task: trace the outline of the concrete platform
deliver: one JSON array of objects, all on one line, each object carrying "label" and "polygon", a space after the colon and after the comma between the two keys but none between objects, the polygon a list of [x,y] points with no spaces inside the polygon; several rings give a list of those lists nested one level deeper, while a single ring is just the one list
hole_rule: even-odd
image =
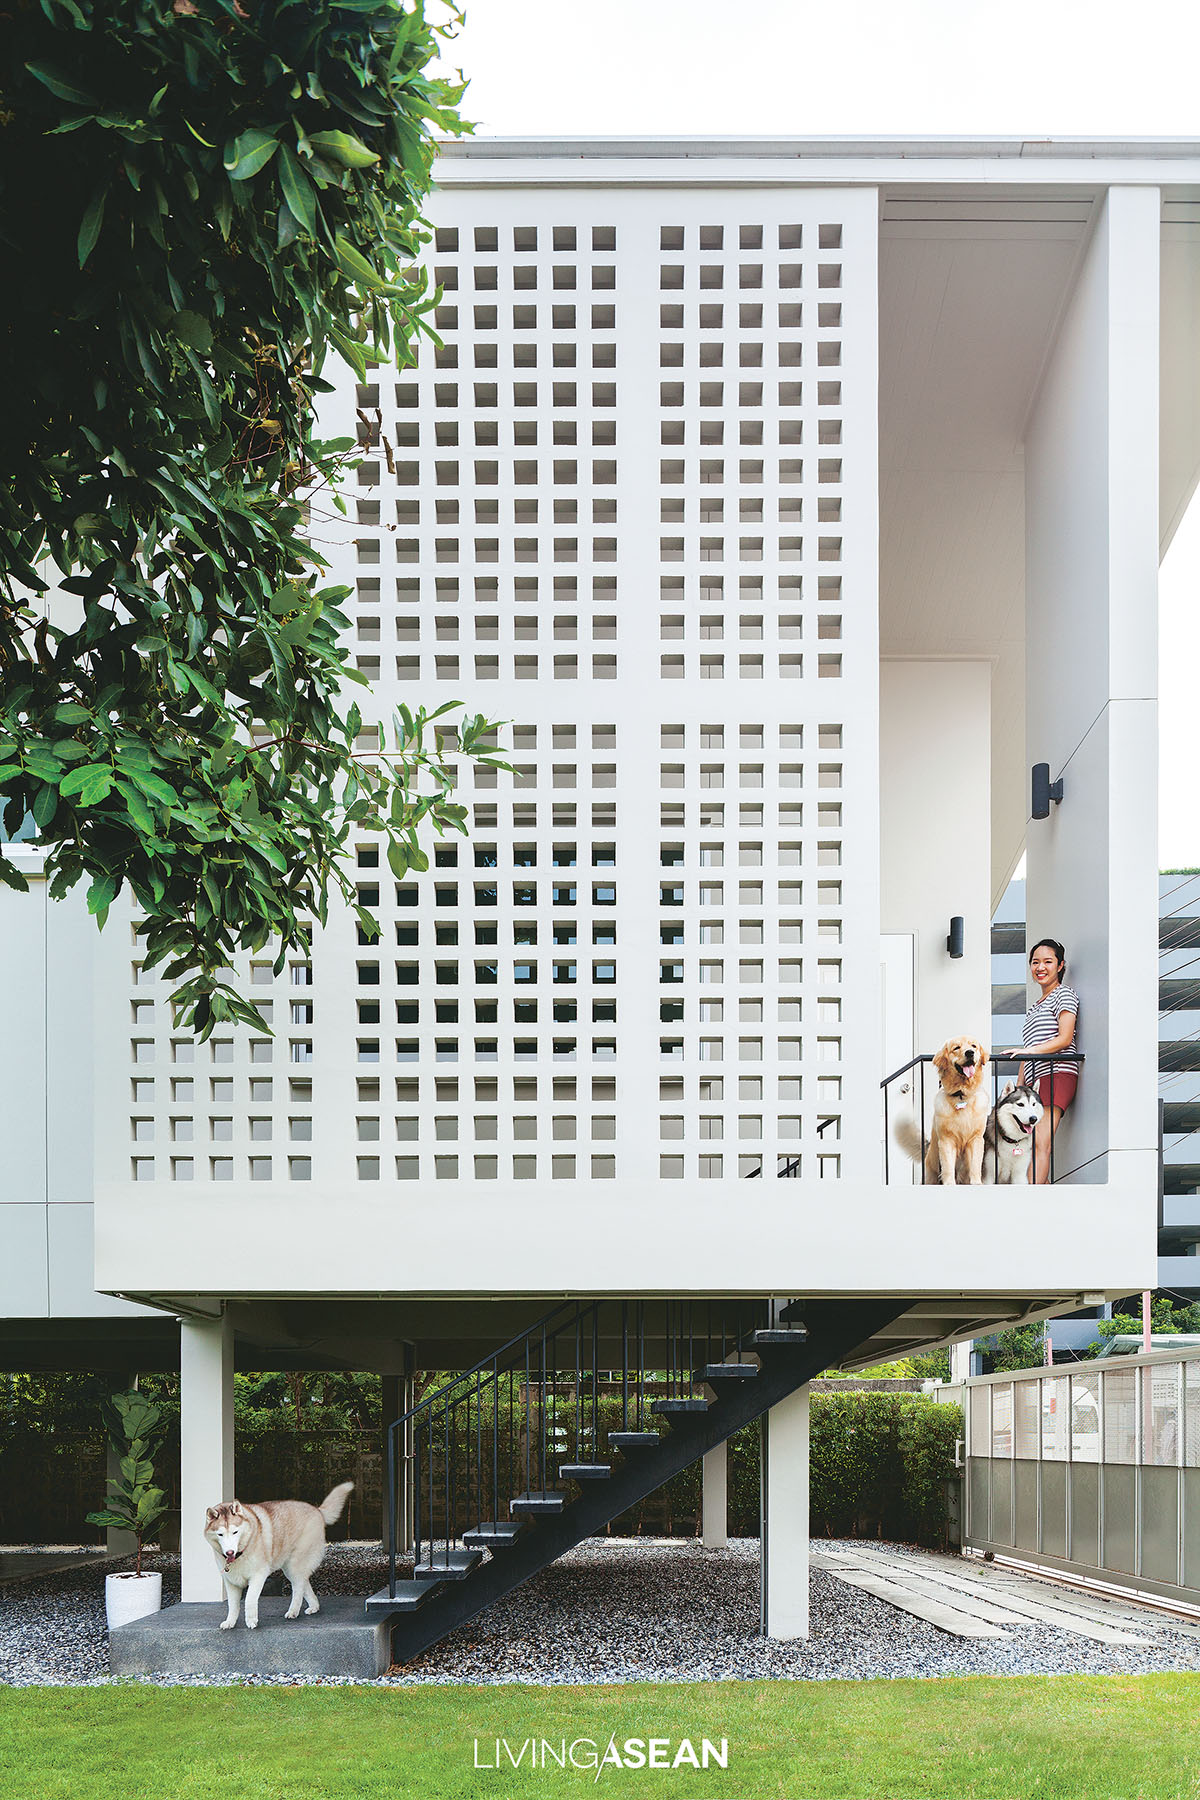
[{"label": "concrete platform", "polygon": [[226,1633],[218,1628],[226,1610],[223,1602],[177,1604],[147,1618],[122,1626],[109,1634],[109,1665],[113,1676],[170,1675],[300,1674],[306,1676],[337,1675],[369,1680],[385,1673],[390,1665],[393,1613],[368,1618],[362,1597],[322,1596],[319,1614],[285,1620],[286,1598],[260,1600],[259,1627],[249,1631],[242,1622]]}]

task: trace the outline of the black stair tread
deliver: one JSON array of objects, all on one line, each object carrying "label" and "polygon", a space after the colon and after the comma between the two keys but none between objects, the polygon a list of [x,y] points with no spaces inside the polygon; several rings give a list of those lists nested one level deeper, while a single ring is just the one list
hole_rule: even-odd
[{"label": "black stair tread", "polygon": [[559,1465],[559,1474],[562,1479],[584,1480],[591,1479],[603,1479],[612,1475],[611,1463],[605,1463],[565,1463]]},{"label": "black stair tread", "polygon": [[414,1611],[439,1590],[440,1583],[433,1580],[398,1580],[394,1597],[390,1595],[386,1586],[366,1599],[365,1605],[369,1616],[392,1611]]},{"label": "black stair tread", "polygon": [[477,1549],[447,1550],[439,1548],[425,1553],[414,1567],[414,1576],[418,1581],[463,1580],[482,1559],[482,1551]]},{"label": "black stair tread", "polygon": [[808,1333],[804,1325],[766,1328],[754,1331],[751,1336],[752,1347],[765,1346],[801,1346],[806,1342]]},{"label": "black stair tread", "polygon": [[514,1497],[509,1503],[511,1513],[554,1513],[562,1510],[566,1502],[566,1496],[560,1492],[549,1490],[527,1492]]},{"label": "black stair tread", "polygon": [[756,1378],[759,1372],[757,1365],[745,1362],[734,1362],[730,1363],[717,1363],[705,1365],[701,1372],[701,1379],[708,1381],[731,1379],[745,1379]]},{"label": "black stair tread", "polygon": [[651,1411],[655,1413],[682,1413],[707,1411],[710,1404],[708,1400],[700,1396],[667,1398],[654,1401],[651,1406]]},{"label": "black stair tread", "polygon": [[521,1521],[483,1521],[463,1533],[463,1542],[469,1548],[488,1548],[512,1543],[523,1529]]},{"label": "black stair tread", "polygon": [[642,1448],[652,1448],[662,1441],[660,1433],[653,1431],[620,1431],[608,1433],[608,1442],[610,1446],[623,1450]]}]

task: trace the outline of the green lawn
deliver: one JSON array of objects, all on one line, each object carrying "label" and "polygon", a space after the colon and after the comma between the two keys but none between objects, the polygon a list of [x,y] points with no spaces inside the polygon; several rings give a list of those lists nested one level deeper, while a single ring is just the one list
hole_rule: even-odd
[{"label": "green lawn", "polygon": [[[587,1688],[159,1689],[134,1685],[93,1689],[0,1689],[0,1795],[11,1800],[337,1800],[412,1794],[436,1800],[483,1796],[533,1800],[599,1789],[623,1800],[678,1794],[709,1800],[1195,1800],[1200,1796],[1200,1675],[612,1686]],[[611,1737],[666,1740],[729,1738],[728,1770],[601,1768],[540,1770],[474,1767],[495,1760],[494,1738],[506,1738],[515,1754],[524,1739],[594,1739],[602,1753]]]}]

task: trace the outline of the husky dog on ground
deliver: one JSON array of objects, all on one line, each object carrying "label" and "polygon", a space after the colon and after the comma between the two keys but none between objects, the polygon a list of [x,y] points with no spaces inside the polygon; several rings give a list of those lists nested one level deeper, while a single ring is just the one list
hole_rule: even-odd
[{"label": "husky dog on ground", "polygon": [[257,1628],[259,1598],[269,1574],[281,1569],[291,1584],[292,1600],[285,1617],[295,1619],[304,1601],[307,1614],[317,1614],[320,1606],[310,1581],[326,1554],[325,1527],[339,1519],[354,1483],[348,1480],[334,1487],[318,1507],[296,1499],[252,1504],[235,1501],[208,1507],[205,1532],[222,1575],[228,1606],[227,1616],[220,1624],[223,1631],[237,1624],[242,1590],[246,1589],[245,1624],[251,1629]]},{"label": "husky dog on ground", "polygon": [[1035,1090],[1027,1085],[1009,1082],[991,1112],[986,1126],[982,1178],[984,1183],[1023,1184],[1029,1181],[1036,1126],[1044,1114],[1044,1106]]}]

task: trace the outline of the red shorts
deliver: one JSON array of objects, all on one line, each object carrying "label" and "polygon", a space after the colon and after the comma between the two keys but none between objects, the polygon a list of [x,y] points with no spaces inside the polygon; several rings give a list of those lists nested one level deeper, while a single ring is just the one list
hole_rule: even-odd
[{"label": "red shorts", "polygon": [[1075,1095],[1078,1077],[1075,1072],[1060,1072],[1053,1075],[1046,1075],[1037,1081],[1037,1092],[1044,1106],[1049,1109],[1052,1105],[1062,1111],[1067,1110]]}]

